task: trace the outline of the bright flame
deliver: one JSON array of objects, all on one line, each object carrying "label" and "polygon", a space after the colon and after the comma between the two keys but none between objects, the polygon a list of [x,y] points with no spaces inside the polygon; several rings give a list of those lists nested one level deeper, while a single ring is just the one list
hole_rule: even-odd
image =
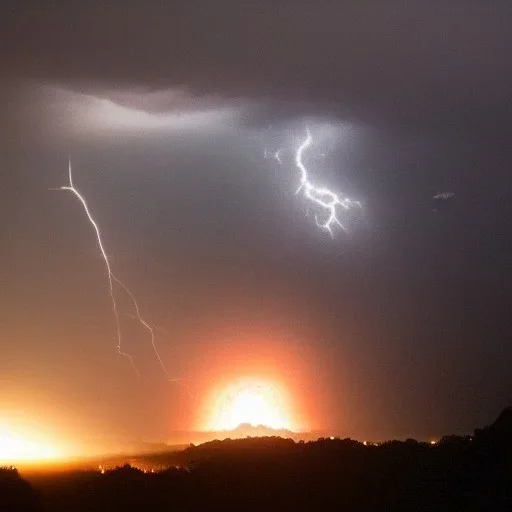
[{"label": "bright flame", "polygon": [[34,461],[53,460],[61,458],[62,454],[54,447],[48,444],[43,443],[30,440],[18,435],[4,434],[0,433],[0,463],[8,463],[22,461]]},{"label": "bright flame", "polygon": [[206,427],[207,430],[214,431],[231,430],[235,429],[241,424],[260,425],[274,429],[286,429],[291,430],[293,426],[290,416],[289,407],[283,392],[277,389],[277,387],[267,382],[245,380],[239,381],[223,390],[217,397],[214,404],[211,417]]}]

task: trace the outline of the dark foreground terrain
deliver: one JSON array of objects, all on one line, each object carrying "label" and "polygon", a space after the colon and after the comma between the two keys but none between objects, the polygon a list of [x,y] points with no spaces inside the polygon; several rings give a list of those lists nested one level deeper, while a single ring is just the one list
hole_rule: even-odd
[{"label": "dark foreground terrain", "polygon": [[187,448],[178,455],[181,466],[154,472],[138,469],[128,465],[105,471],[80,471],[45,475],[25,481],[14,468],[0,469],[0,511],[77,511],[236,510],[344,510],[348,512],[367,511],[512,511],[512,408],[508,408],[490,427],[476,430],[474,436],[447,436],[434,446],[412,440],[367,446],[349,439],[326,439],[305,443],[274,437],[216,441]]}]

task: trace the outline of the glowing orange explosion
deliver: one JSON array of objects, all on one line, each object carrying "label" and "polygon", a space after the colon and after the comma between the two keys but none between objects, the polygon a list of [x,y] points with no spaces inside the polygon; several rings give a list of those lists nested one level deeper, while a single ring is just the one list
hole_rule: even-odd
[{"label": "glowing orange explosion", "polygon": [[0,432],[0,463],[27,461],[35,461],[53,460],[62,457],[62,453],[53,446],[46,443],[33,440],[17,434],[8,434]]},{"label": "glowing orange explosion", "polygon": [[248,378],[240,379],[224,388],[219,392],[215,394],[210,407],[210,412],[204,426],[206,430],[212,431],[233,430],[241,424],[249,424],[253,426],[261,425],[275,429],[285,429],[292,430],[297,428],[292,416],[290,403],[287,394],[282,386],[262,380]]}]

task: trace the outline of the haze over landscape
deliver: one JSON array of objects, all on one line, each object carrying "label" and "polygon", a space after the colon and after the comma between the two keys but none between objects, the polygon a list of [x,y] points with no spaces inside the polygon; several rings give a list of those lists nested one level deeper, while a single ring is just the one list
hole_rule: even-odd
[{"label": "haze over landscape", "polygon": [[[339,437],[328,449],[364,460],[363,443],[412,438],[429,443],[451,434],[463,436],[443,452],[427,452],[428,444],[413,445],[417,458],[435,466],[453,448],[456,455],[472,453],[473,436],[483,451],[508,437],[509,412],[494,426],[500,412],[512,403],[511,287],[512,213],[511,165],[512,9],[509,2],[285,1],[152,2],[41,2],[5,0],[0,7],[0,174],[0,229],[2,233],[0,305],[0,465],[95,459],[108,454],[172,450],[217,439],[278,436],[297,440],[297,445],[256,445],[265,453],[320,453],[325,445],[298,442]],[[187,468],[210,451],[216,444],[185,450]],[[223,450],[245,450],[248,445],[221,444]],[[384,448],[375,455],[380,464],[391,454]]]}]

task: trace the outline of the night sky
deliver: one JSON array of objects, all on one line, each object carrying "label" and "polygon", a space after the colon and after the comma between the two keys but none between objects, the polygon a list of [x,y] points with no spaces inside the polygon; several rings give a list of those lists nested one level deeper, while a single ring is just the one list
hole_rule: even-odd
[{"label": "night sky", "polygon": [[[174,431],[193,429],[200,398],[218,381],[247,370],[279,375],[298,399],[307,427],[359,438],[424,437],[449,433],[466,433],[493,420],[512,399],[512,322],[510,318],[512,263],[511,91],[512,5],[506,1],[281,1],[260,1],[172,2],[2,2],[0,9],[0,232],[0,417],[95,442],[108,439],[169,439]],[[114,271],[136,295],[145,317],[156,329],[158,347],[172,377],[185,378],[194,398],[179,384],[166,382],[145,333],[127,313],[120,315],[126,344],[143,374],[136,378],[126,359],[116,354],[115,330],[104,267],[93,233],[80,205],[69,192],[50,190],[67,184],[68,153],[72,160],[75,183],[99,222]],[[335,230],[334,238],[317,227],[307,201],[295,192],[300,180],[292,156],[305,135],[306,124],[316,138],[307,163],[313,179],[362,202],[347,231]],[[263,154],[284,147],[282,167]],[[443,191],[455,194],[447,199],[433,199]]]}]

